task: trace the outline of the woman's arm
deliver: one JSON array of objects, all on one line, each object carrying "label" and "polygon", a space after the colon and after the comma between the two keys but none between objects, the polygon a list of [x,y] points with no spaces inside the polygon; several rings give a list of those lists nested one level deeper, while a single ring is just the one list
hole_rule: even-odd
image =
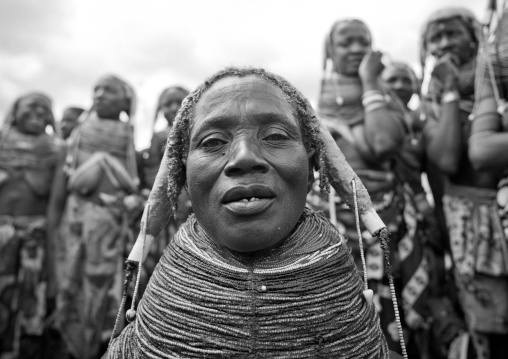
[{"label": "woman's arm", "polygon": [[402,116],[399,119],[393,112],[388,110],[387,106],[382,101],[369,101],[369,97],[374,100],[380,96],[382,97],[383,92],[378,80],[378,77],[384,67],[381,61],[382,53],[376,51],[366,54],[359,68],[359,73],[362,83],[364,98],[364,105],[367,100],[371,105],[365,105],[365,124],[363,137],[360,133],[355,136],[355,140],[362,142],[366,142],[370,148],[374,160],[380,160],[385,159],[398,151],[402,145],[405,134],[404,126],[401,120]]},{"label": "woman's arm", "polygon": [[494,94],[491,81],[482,84],[481,90],[477,97],[478,98],[477,111],[472,126],[471,136],[469,142],[469,157],[474,169],[478,170],[501,169],[508,168],[508,132],[503,132],[501,116],[497,112],[497,103]]},{"label": "woman's arm", "polygon": [[458,92],[458,69],[449,56],[445,56],[438,60],[431,76],[444,84],[444,92],[441,101],[442,104],[440,117],[437,122],[429,124],[425,130],[427,156],[444,174],[453,175],[458,171],[462,153],[462,126],[459,115],[459,104],[460,96]]}]

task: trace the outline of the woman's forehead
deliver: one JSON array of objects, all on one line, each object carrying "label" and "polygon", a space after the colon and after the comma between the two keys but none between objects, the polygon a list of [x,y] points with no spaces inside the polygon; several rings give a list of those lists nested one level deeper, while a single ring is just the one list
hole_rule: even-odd
[{"label": "woman's forehead", "polygon": [[[195,118],[200,117],[211,111],[218,109],[225,110],[229,107],[248,102],[253,103],[262,103],[269,109],[293,114],[293,109],[287,100],[287,96],[280,88],[268,81],[257,76],[246,76],[244,77],[229,77],[219,80],[206,91],[198,102],[196,107]],[[226,102],[229,106],[223,106]]]},{"label": "woman's forehead", "polygon": [[112,87],[124,93],[126,93],[125,88],[125,84],[120,80],[114,77],[108,76],[109,77],[104,77],[98,80],[96,84],[95,83],[95,88],[100,87],[107,86]]},{"label": "woman's forehead", "polygon": [[29,95],[25,96],[20,99],[18,107],[22,107],[26,106],[35,105],[41,106],[48,109],[51,107],[49,100],[41,96],[37,95],[33,94],[35,95]]},{"label": "woman's forehead", "polygon": [[370,39],[370,31],[364,23],[357,21],[352,20],[348,20],[337,23],[333,30],[333,36],[346,36],[354,34],[356,35],[360,34]]},{"label": "woman's forehead", "polygon": [[235,76],[226,77],[214,83],[202,96],[202,100],[218,97],[225,93],[237,93],[239,94],[249,92],[263,92],[273,94],[280,100],[285,101],[285,94],[280,88],[262,77],[254,75],[239,77]]},{"label": "woman's forehead", "polygon": [[455,29],[459,29],[467,32],[467,27],[463,21],[459,18],[456,17],[452,18],[448,18],[438,19],[434,21],[429,24],[427,33],[426,35],[427,39],[431,38],[432,36],[443,31],[449,31]]}]

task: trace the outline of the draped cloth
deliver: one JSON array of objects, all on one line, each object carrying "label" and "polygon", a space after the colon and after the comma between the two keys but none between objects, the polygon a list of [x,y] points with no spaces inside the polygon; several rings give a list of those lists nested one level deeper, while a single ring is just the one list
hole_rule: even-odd
[{"label": "draped cloth", "polygon": [[255,357],[272,358],[388,358],[388,351],[374,306],[368,304],[362,294],[362,282],[343,239],[323,216],[306,209],[292,235],[279,247],[265,251],[254,258],[235,254],[213,242],[206,234],[193,216],[182,226],[167,248],[152,277],[138,308],[136,319],[111,344],[106,358],[251,358]]},{"label": "draped cloth", "polygon": [[[96,358],[101,344],[107,340],[111,332],[117,308],[120,304],[123,278],[122,263],[125,255],[126,239],[125,229],[118,217],[107,208],[82,199],[75,195],[70,195],[59,234],[60,239],[59,244],[66,246],[60,253],[61,266],[59,295],[58,300],[58,325],[65,343],[73,356],[81,359]],[[66,258],[61,258],[63,252]]]},{"label": "draped cloth", "polygon": [[[60,285],[58,297],[58,324],[63,338],[71,354],[78,359],[91,359],[97,357],[101,347],[110,337],[117,308],[119,307],[122,292],[123,270],[123,260],[126,254],[127,242],[134,240],[123,198],[136,189],[137,179],[131,126],[120,121],[99,119],[92,115],[74,131],[69,145],[66,170],[69,175],[69,188],[71,192],[68,196],[58,235],[57,264],[57,274]],[[115,187],[112,193],[99,193],[99,198],[83,196],[83,192],[94,194],[101,190],[100,181],[106,175]],[[91,180],[80,178],[88,176],[90,171],[84,170],[85,166],[102,166],[97,178]],[[110,202],[106,202],[102,198],[108,198]]]},{"label": "draped cloth", "polygon": [[[30,353],[30,348],[22,348],[20,340],[23,336],[42,337],[46,312],[46,280],[43,265],[45,254],[45,233],[46,221],[44,216],[0,216],[0,357],[12,355],[16,358],[27,357],[32,358],[35,353]],[[39,349],[35,341],[31,343],[35,350]]]},{"label": "draped cloth", "polygon": [[455,275],[457,284],[461,292],[460,300],[465,312],[468,327],[472,330],[480,332],[508,334],[508,244],[497,211],[497,206],[495,202],[496,191],[492,189],[482,189],[449,184],[444,199],[444,205],[447,222],[450,230],[451,251],[455,266]]}]

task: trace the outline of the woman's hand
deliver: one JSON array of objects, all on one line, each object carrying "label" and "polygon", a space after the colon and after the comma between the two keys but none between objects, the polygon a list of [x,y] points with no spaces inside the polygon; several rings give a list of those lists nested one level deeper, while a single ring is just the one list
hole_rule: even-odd
[{"label": "woman's hand", "polygon": [[432,77],[437,79],[442,83],[444,87],[444,91],[453,91],[457,89],[459,73],[459,70],[457,66],[458,61],[453,54],[447,53],[436,61],[434,68],[432,72]]},{"label": "woman's hand", "polygon": [[371,81],[377,81],[378,76],[380,75],[384,68],[384,65],[381,60],[383,55],[381,51],[370,51],[363,58],[359,68],[359,73],[360,77],[364,82]]}]

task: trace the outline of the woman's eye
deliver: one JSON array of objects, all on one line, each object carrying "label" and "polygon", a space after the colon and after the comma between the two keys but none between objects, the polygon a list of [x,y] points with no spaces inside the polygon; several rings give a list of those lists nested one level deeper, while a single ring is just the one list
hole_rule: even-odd
[{"label": "woman's eye", "polygon": [[226,141],[222,139],[218,138],[208,138],[210,139],[206,139],[202,142],[202,146],[205,147],[211,148],[221,146],[227,143],[226,142]]},{"label": "woman's eye", "polygon": [[288,137],[287,135],[280,133],[271,133],[273,134],[269,134],[263,139],[270,141],[282,141],[287,139]]}]

